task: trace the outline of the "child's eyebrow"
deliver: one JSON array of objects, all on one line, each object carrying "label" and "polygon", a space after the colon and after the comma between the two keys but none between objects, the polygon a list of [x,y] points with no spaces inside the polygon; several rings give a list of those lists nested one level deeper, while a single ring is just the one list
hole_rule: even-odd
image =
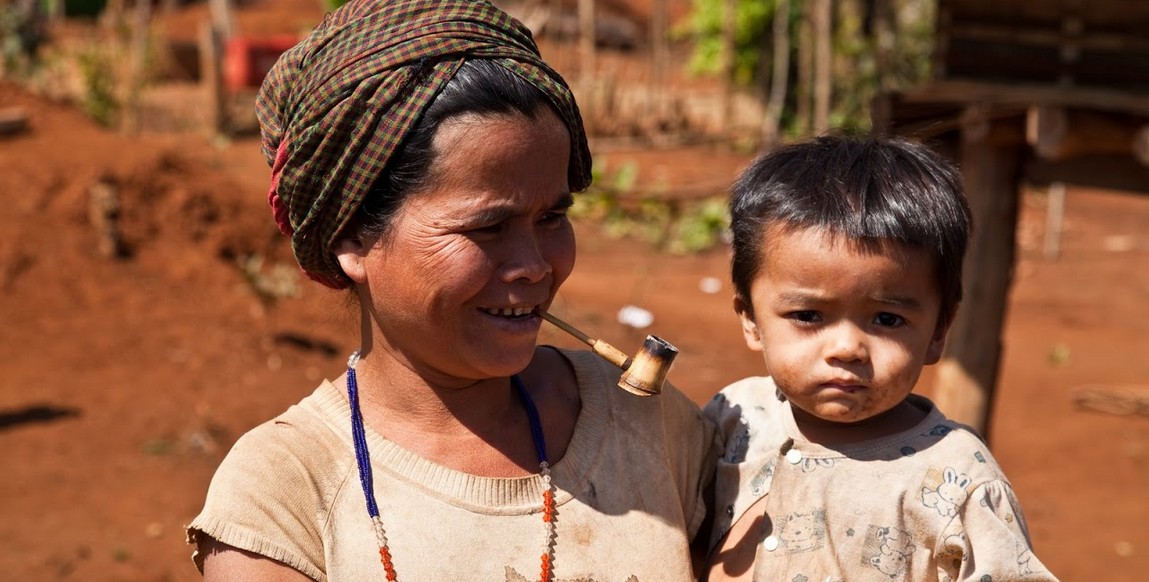
[{"label": "child's eyebrow", "polygon": [[[874,295],[866,298],[874,302],[911,311],[920,311],[923,303],[916,297],[900,295]],[[780,293],[777,297],[780,303],[786,305],[806,305],[817,304],[827,301],[818,292],[788,291]]]},{"label": "child's eyebrow", "polygon": [[909,296],[891,295],[889,296],[872,296],[870,299],[876,302],[902,308],[909,310],[920,311],[922,307],[922,302],[915,298]]},{"label": "child's eyebrow", "polygon": [[818,293],[797,291],[788,291],[780,293],[777,297],[779,301],[786,304],[805,304],[818,302],[824,300]]}]

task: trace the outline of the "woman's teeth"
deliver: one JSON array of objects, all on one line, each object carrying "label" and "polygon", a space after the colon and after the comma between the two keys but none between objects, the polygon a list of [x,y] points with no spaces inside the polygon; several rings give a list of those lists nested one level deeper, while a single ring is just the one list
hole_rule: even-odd
[{"label": "woman's teeth", "polygon": [[523,308],[487,308],[483,310],[492,315],[507,317],[517,317],[529,314],[533,312],[533,308],[521,307]]}]

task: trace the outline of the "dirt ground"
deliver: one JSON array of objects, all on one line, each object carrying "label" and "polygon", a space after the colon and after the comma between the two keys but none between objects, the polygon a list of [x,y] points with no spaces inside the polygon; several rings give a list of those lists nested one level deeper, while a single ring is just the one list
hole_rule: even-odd
[{"label": "dirt ground", "polygon": [[[96,127],[73,108],[34,97],[12,85],[0,84],[0,107],[19,106],[30,114],[31,129],[0,141],[0,401],[0,576],[6,580],[189,581],[197,579],[181,529],[199,511],[211,473],[238,435],[310,393],[320,378],[337,376],[356,341],[346,297],[295,277],[265,204],[267,170],[253,137],[214,142],[197,133],[145,133],[131,138]],[[1070,188],[1060,258],[1042,258],[1046,197],[1039,191],[1026,192],[1019,235],[1019,258],[1009,308],[992,446],[1024,504],[1038,555],[1063,580],[1144,581],[1149,560],[1149,411],[1124,415],[1086,410],[1075,404],[1075,395],[1092,388],[1149,387],[1149,196]],[[760,370],[758,357],[744,348],[730,304],[729,285],[704,290],[708,278],[727,281],[726,249],[686,257],[657,253],[641,244],[604,237],[593,224],[579,224],[580,261],[554,308],[574,324],[630,352],[648,331],[668,339],[683,351],[669,378],[701,404],[720,386]],[[658,179],[681,185],[723,183],[746,162],[746,156],[713,146],[606,154],[611,164],[639,163],[639,182]],[[105,184],[118,193],[118,222],[92,218],[93,185]],[[616,313],[625,305],[638,305],[654,313],[653,327],[639,332],[618,323]],[[118,259],[102,256],[99,241],[110,232],[121,240]],[[571,339],[548,327],[543,341],[573,346]],[[258,288],[298,294],[277,301]],[[928,372],[919,389],[930,394]]]}]

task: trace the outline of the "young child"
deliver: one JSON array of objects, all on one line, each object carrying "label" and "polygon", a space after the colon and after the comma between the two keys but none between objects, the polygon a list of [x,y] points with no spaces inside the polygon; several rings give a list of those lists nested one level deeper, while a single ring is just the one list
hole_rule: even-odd
[{"label": "young child", "polygon": [[937,363],[961,296],[962,263],[970,228],[969,212],[955,168],[924,146],[898,139],[825,137],[784,147],[756,160],[736,182],[731,202],[735,304],[749,348],[763,353],[768,377],[746,378],[725,388],[708,405],[705,413],[719,424],[727,443],[716,481],[716,514],[709,580],[803,581],[1056,580],[1033,554],[1021,508],[1005,476],[983,442],[967,428],[946,419],[928,399],[911,393],[924,365]]}]

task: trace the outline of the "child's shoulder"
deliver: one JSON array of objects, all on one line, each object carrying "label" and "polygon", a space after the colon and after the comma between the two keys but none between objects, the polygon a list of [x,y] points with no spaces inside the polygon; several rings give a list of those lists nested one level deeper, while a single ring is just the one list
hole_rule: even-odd
[{"label": "child's shoulder", "polygon": [[[1006,480],[1003,472],[984,440],[970,427],[950,419],[933,407],[929,415],[918,427],[914,435],[902,443],[906,462],[915,462],[933,465],[937,464],[964,470],[977,480]],[[915,395],[911,397],[918,403],[925,403],[932,407],[932,403],[922,397]]]},{"label": "child's shoulder", "polygon": [[738,380],[726,386],[713,396],[704,408],[705,415],[711,419],[720,423],[724,419],[735,417],[744,419],[755,411],[760,413],[767,410],[777,408],[784,400],[779,394],[771,377],[753,376]]}]

